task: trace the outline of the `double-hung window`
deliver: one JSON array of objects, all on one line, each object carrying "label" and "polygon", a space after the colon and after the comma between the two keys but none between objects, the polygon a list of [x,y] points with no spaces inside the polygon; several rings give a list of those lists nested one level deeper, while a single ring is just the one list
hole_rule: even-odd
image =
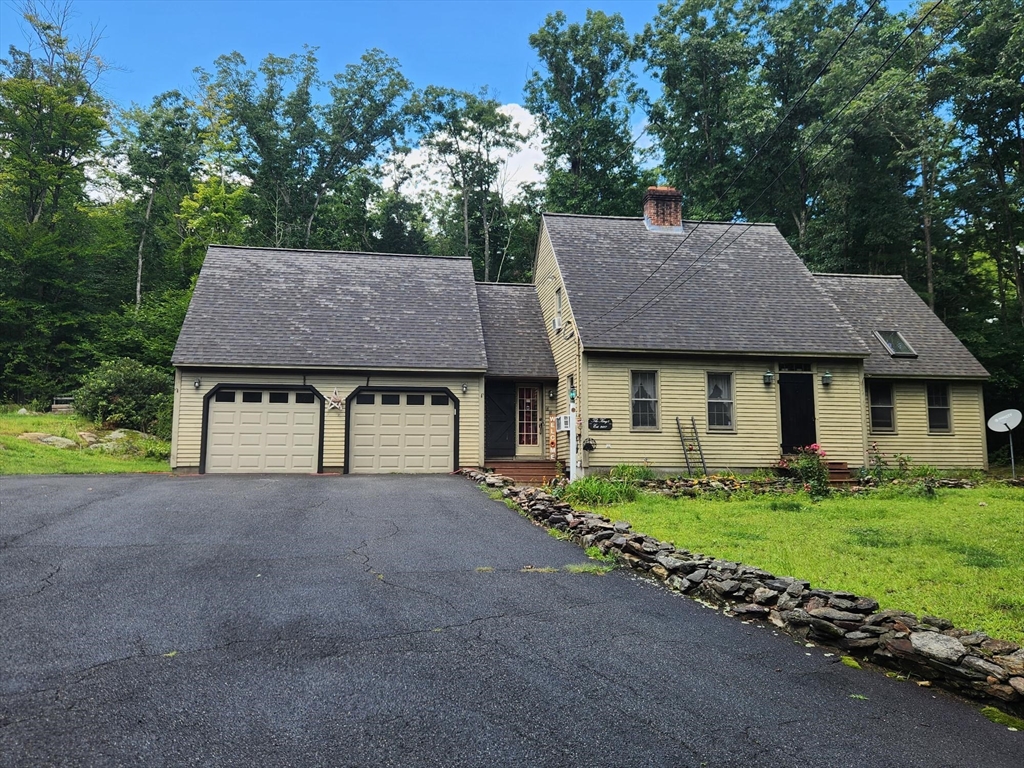
[{"label": "double-hung window", "polygon": [[895,423],[893,389],[890,382],[868,381],[870,409],[870,427],[872,432],[895,432]]},{"label": "double-hung window", "polygon": [[707,376],[707,394],[708,430],[729,431],[734,430],[733,397],[733,375],[729,373],[709,372]]},{"label": "double-hung window", "polygon": [[927,404],[928,428],[930,433],[946,433],[952,431],[949,391],[948,385],[942,383],[927,383]]},{"label": "double-hung window", "polygon": [[653,370],[633,370],[631,374],[631,398],[632,428],[637,429],[658,429],[658,405],[657,372]]}]

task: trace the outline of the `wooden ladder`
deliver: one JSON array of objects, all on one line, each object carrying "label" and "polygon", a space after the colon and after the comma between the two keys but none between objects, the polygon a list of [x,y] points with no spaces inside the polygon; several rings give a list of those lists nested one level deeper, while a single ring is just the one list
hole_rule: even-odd
[{"label": "wooden ladder", "polygon": [[[699,434],[694,417],[690,417],[690,427],[684,427],[682,418],[677,416],[676,422],[688,474],[692,478],[696,460],[691,461],[691,454],[695,449],[700,459],[700,466],[703,476],[707,476],[707,466],[700,441]],[[692,441],[688,444],[687,440]]]}]

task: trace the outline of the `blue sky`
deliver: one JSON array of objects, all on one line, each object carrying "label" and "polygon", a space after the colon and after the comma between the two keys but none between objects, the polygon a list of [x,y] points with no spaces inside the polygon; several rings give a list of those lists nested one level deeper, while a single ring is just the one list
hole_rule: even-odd
[{"label": "blue sky", "polygon": [[[553,10],[564,10],[571,21],[582,21],[588,6],[622,14],[630,32],[638,32],[657,13],[657,0],[620,0],[569,2],[555,0],[483,1],[432,0],[383,2],[312,0],[206,0],[76,0],[76,31],[87,33],[93,24],[104,32],[99,54],[124,70],[107,73],[103,86],[106,95],[119,104],[147,103],[156,95],[169,89],[189,90],[194,83],[193,68],[211,69],[216,56],[238,50],[254,65],[268,53],[283,55],[300,52],[304,43],[319,47],[321,74],[330,76],[375,46],[399,60],[404,74],[420,87],[432,84],[474,90],[486,84],[501,102],[522,102],[522,87],[537,62],[527,39]],[[0,49],[5,57],[9,44],[25,47],[16,7],[4,0],[0,4]]]},{"label": "blue sky", "polygon": [[[318,46],[322,75],[334,75],[368,48],[377,47],[399,60],[405,75],[418,87],[434,84],[473,91],[486,84],[503,103],[522,103],[522,86],[537,63],[527,37],[541,26],[547,14],[562,9],[572,21],[583,21],[587,7],[621,13],[631,34],[638,32],[655,16],[659,2],[652,0],[347,0],[75,0],[76,32],[84,35],[93,25],[104,32],[99,54],[123,70],[108,73],[102,86],[106,96],[126,107],[131,101],[147,105],[155,95],[174,88],[188,92],[194,83],[193,68],[211,69],[216,56],[238,50],[254,65],[268,53],[283,55],[301,52],[303,44]],[[0,50],[5,57],[9,44],[25,47],[16,1],[0,0]],[[904,9],[910,0],[888,0],[889,8]]]}]

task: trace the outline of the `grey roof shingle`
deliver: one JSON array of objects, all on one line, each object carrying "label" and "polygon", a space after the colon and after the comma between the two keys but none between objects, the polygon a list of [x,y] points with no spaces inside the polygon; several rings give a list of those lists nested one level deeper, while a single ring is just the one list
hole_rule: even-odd
[{"label": "grey roof shingle", "polygon": [[[883,276],[828,274],[815,274],[815,279],[827,291],[867,345],[871,353],[864,363],[865,375],[879,377],[987,378],[988,374],[984,368],[900,276]],[[917,354],[916,358],[891,356],[873,332],[886,330],[898,330]]]},{"label": "grey roof shingle", "polygon": [[791,355],[866,356],[867,348],[774,226],[761,225],[683,222],[683,235],[648,231],[642,219],[545,214],[544,219],[585,349]]},{"label": "grey roof shingle", "polygon": [[176,365],[261,366],[421,369],[472,371],[487,369],[478,302],[464,300],[476,291],[470,260],[420,256],[213,246],[209,249],[171,361]]},{"label": "grey roof shingle", "polygon": [[528,284],[477,283],[477,292],[488,364],[487,375],[546,378],[557,378],[557,372],[535,286]]}]

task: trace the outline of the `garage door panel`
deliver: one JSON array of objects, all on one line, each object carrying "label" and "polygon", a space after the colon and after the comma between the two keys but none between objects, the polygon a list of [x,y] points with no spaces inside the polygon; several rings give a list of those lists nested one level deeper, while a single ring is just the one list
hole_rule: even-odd
[{"label": "garage door panel", "polygon": [[[401,472],[405,473],[450,472],[454,467],[454,403],[450,402],[447,406],[428,406],[415,400],[412,405],[408,405],[408,396],[402,395],[398,403],[382,404],[382,397],[375,396],[372,402],[352,404],[349,471],[356,473],[380,473]],[[429,393],[423,400],[427,403],[431,402]]]},{"label": "garage door panel", "polygon": [[[207,472],[317,472],[320,439],[320,403],[316,400],[312,403],[296,403],[290,392],[285,399],[275,390],[259,392],[259,400],[254,402],[219,402],[214,399],[209,404],[209,433],[205,468]],[[271,402],[270,392],[274,392],[275,402]]]}]

